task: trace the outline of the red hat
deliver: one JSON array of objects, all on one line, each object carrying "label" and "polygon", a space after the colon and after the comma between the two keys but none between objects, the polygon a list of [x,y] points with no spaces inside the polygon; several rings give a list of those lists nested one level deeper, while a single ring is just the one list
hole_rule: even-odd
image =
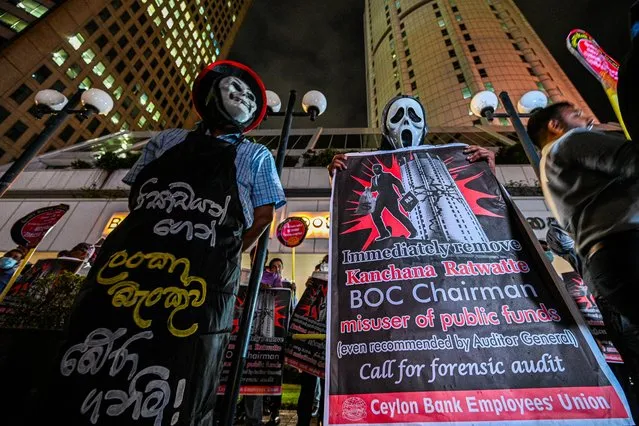
[{"label": "red hat", "polygon": [[[200,72],[194,83],[192,91],[193,102],[196,110],[204,122],[211,128],[222,128],[230,125],[235,127],[243,133],[250,131],[259,125],[266,115],[267,106],[265,86],[259,76],[251,69],[245,65],[234,61],[223,60],[212,63]],[[219,82],[223,77],[234,76],[246,83],[255,96],[257,109],[250,121],[246,123],[239,123],[227,114],[221,103],[220,95]]]}]

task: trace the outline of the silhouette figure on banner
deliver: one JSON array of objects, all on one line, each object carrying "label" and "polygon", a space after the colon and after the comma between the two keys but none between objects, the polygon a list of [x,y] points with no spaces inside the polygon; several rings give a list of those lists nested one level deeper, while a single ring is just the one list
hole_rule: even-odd
[{"label": "silhouette figure on banner", "polygon": [[[392,236],[382,217],[383,210],[385,209],[404,225],[411,235],[407,238],[415,238],[419,235],[408,217],[399,210],[400,199],[405,193],[402,182],[390,173],[384,172],[381,164],[374,164],[372,168],[374,175],[371,180],[371,190],[379,192],[371,215],[380,236],[375,240],[380,241]],[[399,191],[399,195],[396,191]]]}]

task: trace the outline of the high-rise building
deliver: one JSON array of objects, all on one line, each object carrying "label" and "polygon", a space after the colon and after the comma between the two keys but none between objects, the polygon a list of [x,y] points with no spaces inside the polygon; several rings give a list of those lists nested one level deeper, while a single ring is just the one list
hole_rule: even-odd
[{"label": "high-rise building", "polygon": [[[429,126],[469,126],[480,123],[469,111],[470,100],[475,93],[483,90],[508,91],[515,103],[525,92],[538,89],[545,92],[552,102],[567,100],[576,104],[591,115],[590,109],[512,0],[366,0],[364,14],[367,70],[368,114],[369,126],[379,127],[383,108],[387,101],[398,94],[411,94],[419,97],[427,111]],[[507,119],[501,119],[494,124],[510,125]]]},{"label": "high-rise building", "polygon": [[[16,158],[44,127],[44,119],[38,120],[34,114],[33,97],[38,90],[53,88],[70,97],[79,88],[99,88],[111,93],[116,105],[107,117],[91,117],[85,121],[69,118],[46,147],[46,152],[95,137],[123,130],[156,130],[168,127],[178,127],[195,121],[195,113],[191,106],[190,88],[199,70],[210,62],[226,57],[252,0],[68,0],[64,1],[34,0],[0,1],[0,21],[6,41],[0,52],[0,165]],[[29,21],[21,11],[31,13],[34,19]],[[18,16],[19,11],[22,21],[15,21],[11,16]]]}]

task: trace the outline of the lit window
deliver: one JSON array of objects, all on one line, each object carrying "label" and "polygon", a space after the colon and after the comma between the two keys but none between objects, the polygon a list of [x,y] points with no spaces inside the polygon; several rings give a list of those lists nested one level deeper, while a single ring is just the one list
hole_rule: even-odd
[{"label": "lit window", "polygon": [[108,75],[103,81],[104,86],[109,89],[112,87],[115,81],[115,79],[112,75]]},{"label": "lit window", "polygon": [[166,8],[163,8],[161,12],[163,17],[166,18],[169,12],[168,11]]},{"label": "lit window", "polygon": [[187,83],[188,85],[191,81],[191,76],[189,75],[188,74],[185,78],[185,80]]},{"label": "lit window", "polygon": [[186,12],[185,13],[186,20],[189,20],[191,17],[190,13],[188,11]]},{"label": "lit window", "polygon": [[187,71],[185,66],[182,66],[182,68],[180,70],[182,76],[185,76],[186,75],[186,71]]},{"label": "lit window", "polygon": [[194,23],[192,21],[188,23],[190,24],[188,25],[190,30],[193,31],[195,27]]},{"label": "lit window", "polygon": [[173,7],[171,8],[175,7],[175,1],[173,0],[169,0],[169,3],[170,7]]},{"label": "lit window", "polygon": [[111,120],[111,122],[114,124],[118,124],[120,120],[121,116],[121,114],[117,112],[116,112],[112,115]]},{"label": "lit window", "polygon": [[166,44],[167,48],[170,48],[171,47],[173,42],[172,39],[168,38],[167,40],[166,38]]},{"label": "lit window", "polygon": [[28,24],[27,22],[20,18],[8,12],[0,10],[0,21],[8,26],[12,30],[16,32],[22,31]]},{"label": "lit window", "polygon": [[472,97],[472,93],[470,89],[468,87],[465,87],[463,88],[462,89],[463,98],[465,99],[468,99]]},{"label": "lit window", "polygon": [[82,89],[88,90],[89,89],[92,87],[92,81],[89,77],[85,77],[87,78],[83,79],[79,86]]},{"label": "lit window", "polygon": [[160,26],[162,22],[162,20],[159,16],[155,18],[153,22],[158,26]]},{"label": "lit window", "polygon": [[177,43],[178,47],[182,48],[184,44],[184,41],[181,39],[179,39]]},{"label": "lit window", "polygon": [[96,56],[95,52],[91,49],[87,49],[86,51],[82,53],[82,57],[85,62],[85,63],[89,64],[95,57]]},{"label": "lit window", "polygon": [[445,27],[445,21],[442,19],[440,19],[439,21],[438,19],[438,23],[439,27]]},{"label": "lit window", "polygon": [[147,120],[144,116],[141,116],[139,120],[138,121],[138,126],[142,127],[146,124]]},{"label": "lit window", "polygon": [[167,25],[169,29],[173,27],[174,23],[172,18],[169,18],[166,23],[167,23]]},{"label": "lit window", "polygon": [[78,76],[81,71],[81,67],[79,65],[75,64],[72,65],[67,69],[66,74],[70,79],[74,79]]},{"label": "lit window", "polygon": [[179,35],[179,33],[177,29],[174,29],[172,33],[173,37],[177,39]]},{"label": "lit window", "polygon": [[456,14],[455,17],[455,19],[459,22],[463,21],[462,20],[462,16],[460,14]]},{"label": "lit window", "polygon": [[196,43],[197,47],[200,48],[202,47],[202,41],[198,39]]},{"label": "lit window", "polygon": [[118,100],[119,100],[123,93],[123,88],[124,87],[120,86],[113,92],[113,94],[117,101]]},{"label": "lit window", "polygon": [[146,105],[146,104],[148,101],[148,95],[145,93],[144,93],[140,96],[139,100],[141,105]]},{"label": "lit window", "polygon": [[183,28],[187,25],[183,22],[185,21],[180,20],[179,23],[180,28],[183,29],[185,29]]},{"label": "lit window", "polygon": [[191,39],[189,39],[188,44],[189,47],[192,48],[194,43],[193,44],[193,40]]},{"label": "lit window", "polygon": [[30,14],[38,18],[42,17],[49,9],[36,1],[30,0],[23,0],[18,3],[16,7],[23,9]]},{"label": "lit window", "polygon": [[120,130],[124,130],[122,131],[128,130],[130,129],[130,125],[126,122],[125,121],[122,125]]},{"label": "lit window", "polygon": [[488,90],[494,92],[495,90],[493,84],[489,82],[486,82],[484,85],[486,90]]},{"label": "lit window", "polygon": [[102,62],[98,62],[93,68],[93,72],[97,75],[100,76],[102,76],[104,72],[106,67],[105,66]]},{"label": "lit window", "polygon": [[177,50],[174,46],[174,48],[172,48],[171,52],[170,50],[171,55],[175,57],[177,54]]},{"label": "lit window", "polygon": [[235,22],[236,20],[236,15],[234,15],[236,14],[232,15],[232,22]]},{"label": "lit window", "polygon": [[85,40],[83,36],[79,33],[78,33],[73,36],[69,37],[68,41],[72,46],[75,50],[78,50]]},{"label": "lit window", "polygon": [[153,118],[154,121],[158,122],[161,116],[160,111],[156,111],[152,118]]},{"label": "lit window", "polygon": [[180,2],[180,8],[183,12],[184,11],[186,7],[186,3],[185,5],[186,2]]},{"label": "lit window", "polygon": [[230,8],[232,4],[231,1],[228,1],[227,6]]},{"label": "lit window", "polygon": [[147,9],[147,13],[151,16],[155,13],[155,7],[151,4],[150,4]]},{"label": "lit window", "polygon": [[60,66],[68,59],[69,55],[65,50],[61,49],[52,54],[52,58],[53,62]]},{"label": "lit window", "polygon": [[176,60],[176,66],[179,66],[177,67],[181,66],[182,62],[182,58],[178,57]]},{"label": "lit window", "polygon": [[202,15],[206,14],[205,13],[205,11],[204,7],[201,6],[199,9],[199,13]]}]

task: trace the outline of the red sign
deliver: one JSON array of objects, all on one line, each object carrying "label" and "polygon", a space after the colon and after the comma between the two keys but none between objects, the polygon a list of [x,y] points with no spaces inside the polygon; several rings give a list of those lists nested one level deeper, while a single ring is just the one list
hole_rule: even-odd
[{"label": "red sign", "polygon": [[41,208],[30,213],[17,221],[11,228],[11,237],[16,244],[29,248],[35,248],[44,238],[51,228],[53,228],[62,217],[68,210],[69,206],[65,204]]},{"label": "red sign", "polygon": [[289,217],[280,224],[277,229],[277,238],[285,247],[295,247],[301,244],[305,238],[308,230],[308,226],[305,220],[299,217]]},{"label": "red sign", "polygon": [[576,29],[568,34],[567,43],[568,48],[575,57],[604,85],[611,88],[616,88],[618,77],[619,64],[602,49],[590,34],[582,30]]}]

